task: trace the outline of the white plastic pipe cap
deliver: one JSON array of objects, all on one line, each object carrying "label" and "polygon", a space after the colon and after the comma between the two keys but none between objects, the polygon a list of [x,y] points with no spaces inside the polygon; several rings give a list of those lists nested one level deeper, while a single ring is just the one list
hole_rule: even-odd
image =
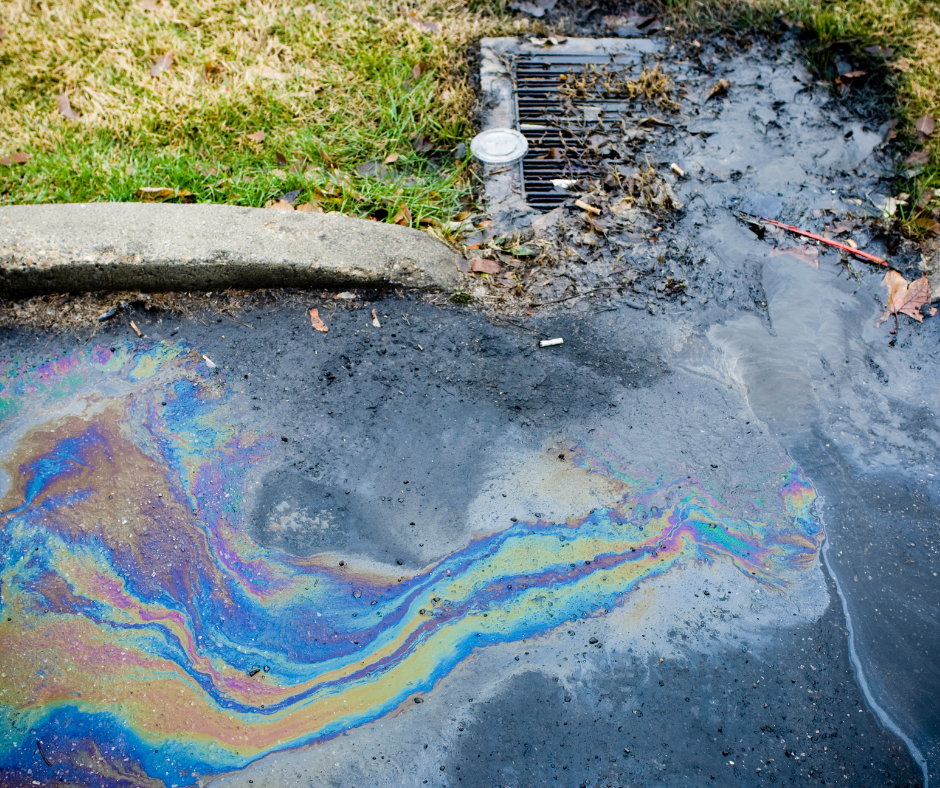
[{"label": "white plastic pipe cap", "polygon": [[485,131],[475,136],[471,141],[470,150],[474,157],[487,164],[512,164],[523,158],[528,150],[528,143],[525,137],[519,132],[513,129],[505,128],[498,128]]}]

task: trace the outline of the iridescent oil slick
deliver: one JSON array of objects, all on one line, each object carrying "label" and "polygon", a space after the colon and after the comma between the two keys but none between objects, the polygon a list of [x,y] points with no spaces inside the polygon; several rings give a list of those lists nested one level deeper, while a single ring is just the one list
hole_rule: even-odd
[{"label": "iridescent oil slick", "polygon": [[81,785],[191,785],[200,777],[238,769],[270,753],[311,744],[376,719],[432,688],[480,648],[544,635],[573,618],[602,615],[621,604],[639,584],[692,562],[726,561],[756,584],[785,591],[792,576],[816,564],[822,533],[812,514],[814,491],[795,467],[779,470],[777,493],[762,500],[719,495],[686,474],[645,476],[581,444],[572,457],[581,467],[616,481],[623,493],[617,504],[557,523],[535,518],[477,538],[414,575],[330,555],[299,557],[263,547],[252,539],[246,509],[252,481],[271,450],[272,437],[253,430],[237,394],[220,371],[207,368],[200,353],[182,344],[156,344],[149,348],[95,347],[29,369],[10,362],[0,373],[0,666],[0,772],[22,782],[62,780]]}]

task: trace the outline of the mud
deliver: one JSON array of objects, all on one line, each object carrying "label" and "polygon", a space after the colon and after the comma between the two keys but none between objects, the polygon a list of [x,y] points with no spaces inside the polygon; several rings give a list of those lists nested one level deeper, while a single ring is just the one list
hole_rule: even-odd
[{"label": "mud", "polygon": [[[756,83],[755,113],[786,100],[774,122],[756,123],[733,91],[711,120],[713,133],[689,141],[680,164],[692,175],[674,186],[685,207],[655,242],[636,239],[623,249],[628,266],[689,279],[688,299],[658,291],[647,274],[602,299],[573,299],[521,317],[366,293],[349,302],[314,294],[286,304],[253,304],[224,318],[207,311],[182,319],[134,308],[92,340],[4,329],[0,420],[3,694],[0,784],[353,786],[706,785],[923,785],[937,767],[937,445],[937,321],[903,321],[896,337],[874,325],[883,295],[879,271],[849,272],[839,257],[823,251],[815,269],[780,236],[756,237],[734,211],[765,212],[812,229],[853,212],[883,172],[870,128],[812,87],[792,49],[770,59],[753,51],[722,62],[737,90]],[[331,330],[313,332],[305,309],[315,305]],[[738,179],[709,176],[707,167],[741,172]],[[540,350],[537,340],[553,336],[565,344]]]}]

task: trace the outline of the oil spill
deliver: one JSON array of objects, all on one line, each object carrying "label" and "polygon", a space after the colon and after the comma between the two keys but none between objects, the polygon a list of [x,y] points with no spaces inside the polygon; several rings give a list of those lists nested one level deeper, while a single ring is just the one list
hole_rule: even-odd
[{"label": "oil spill", "polygon": [[[683,307],[647,283],[664,314],[648,315],[611,299],[611,311],[559,307],[515,326],[458,308],[393,296],[343,307],[312,294],[331,332],[313,333],[304,310],[276,306],[245,311],[238,324],[134,314],[143,341],[112,325],[95,342],[5,331],[0,398],[2,784],[153,785],[489,785],[772,784],[914,785],[923,778],[904,741],[932,767],[936,760],[936,480],[936,322],[905,326],[894,344],[873,327],[880,277],[864,271],[854,280],[825,252],[817,269],[771,249],[734,218],[735,210],[769,212],[816,230],[826,216],[859,210],[857,184],[874,185],[879,172],[864,123],[847,137],[842,107],[825,104],[790,50],[772,64],[758,51],[724,64],[736,85],[763,87],[708,108],[708,130],[688,142],[681,165],[695,177],[675,185],[688,208],[658,241],[622,243],[628,265],[659,275],[688,275],[692,299]],[[565,336],[564,346],[539,350],[538,337]]]},{"label": "oil spill", "polygon": [[[497,696],[502,681],[526,666],[577,687],[590,663],[568,630],[594,626],[611,656],[627,665],[662,653],[682,659],[734,645],[751,653],[776,640],[777,621],[806,626],[829,606],[817,559],[823,536],[813,513],[814,491],[761,427],[744,419],[738,392],[679,370],[625,374],[568,353],[539,354],[523,336],[462,313],[397,299],[380,302],[397,341],[368,375],[345,375],[332,391],[328,375],[351,364],[351,345],[383,343],[363,308],[334,312],[328,337],[297,332],[288,350],[284,330],[303,325],[304,316],[276,312],[242,315],[254,329],[184,324],[179,339],[93,345],[40,362],[24,336],[19,357],[5,371],[3,438],[6,487],[3,494],[5,651],[5,770],[11,775],[38,775],[45,764],[29,743],[39,739],[56,775],[80,784],[193,784],[219,774],[243,783],[271,770],[270,784],[287,784],[341,739],[367,743],[376,730],[416,713],[441,714],[453,693]],[[430,511],[463,484],[467,503],[455,521],[408,521],[400,490],[412,487]],[[711,584],[728,611],[700,622],[688,617],[696,594]],[[421,764],[407,756],[408,736],[384,744],[406,776]],[[446,461],[468,470],[434,490],[433,476]],[[635,316],[635,346],[655,348],[654,334]],[[351,506],[338,518],[333,500],[373,504],[355,523]],[[682,396],[685,419],[666,419],[671,391]],[[438,737],[421,758],[442,762],[446,741]],[[545,402],[516,408],[532,390],[555,391]],[[611,325],[569,326],[565,333],[606,334]],[[429,432],[428,423],[457,424],[449,435]],[[340,761],[344,770],[369,768],[355,758]],[[442,369],[454,393],[437,394]],[[466,352],[472,329],[484,349]],[[140,317],[151,338],[165,329]],[[498,381],[495,390],[479,381],[480,370]],[[399,375],[412,356],[410,383]]]},{"label": "oil spill", "polygon": [[927,394],[935,375],[920,363],[937,354],[920,331],[906,338],[908,353],[899,352],[872,326],[879,310],[872,301],[852,297],[857,287],[829,271],[814,271],[798,262],[782,262],[765,268],[764,282],[773,334],[746,317],[712,329],[710,336],[720,355],[719,367],[742,389],[750,405],[808,471],[822,497],[828,538],[827,557],[839,583],[854,632],[854,647],[870,701],[879,706],[889,724],[907,732],[924,764],[933,770],[937,761],[937,696],[940,686],[934,655],[940,644],[937,622],[938,598],[933,556],[940,529],[937,513],[937,397]]}]

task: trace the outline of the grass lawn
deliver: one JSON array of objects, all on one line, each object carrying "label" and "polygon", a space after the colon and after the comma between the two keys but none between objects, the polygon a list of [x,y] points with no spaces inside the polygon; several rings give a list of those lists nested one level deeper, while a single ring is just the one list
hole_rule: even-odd
[{"label": "grass lawn", "polygon": [[[282,194],[300,190],[296,202],[413,225],[450,219],[461,210],[472,184],[466,160],[454,155],[459,143],[469,142],[473,99],[464,51],[482,35],[518,35],[539,24],[508,9],[505,0],[295,0],[43,0],[0,1],[0,203],[135,200],[140,189],[165,188],[187,200],[260,206]],[[929,150],[929,161],[909,187],[913,204],[927,187],[940,188],[940,130],[925,142],[914,139],[914,121],[923,115],[940,116],[940,14],[935,0],[730,0],[661,0],[674,28],[706,27],[717,23],[762,26],[780,11],[818,36],[813,55],[824,62],[828,45],[854,38],[857,46],[883,45],[894,49],[885,65],[897,80],[902,143]]]}]

